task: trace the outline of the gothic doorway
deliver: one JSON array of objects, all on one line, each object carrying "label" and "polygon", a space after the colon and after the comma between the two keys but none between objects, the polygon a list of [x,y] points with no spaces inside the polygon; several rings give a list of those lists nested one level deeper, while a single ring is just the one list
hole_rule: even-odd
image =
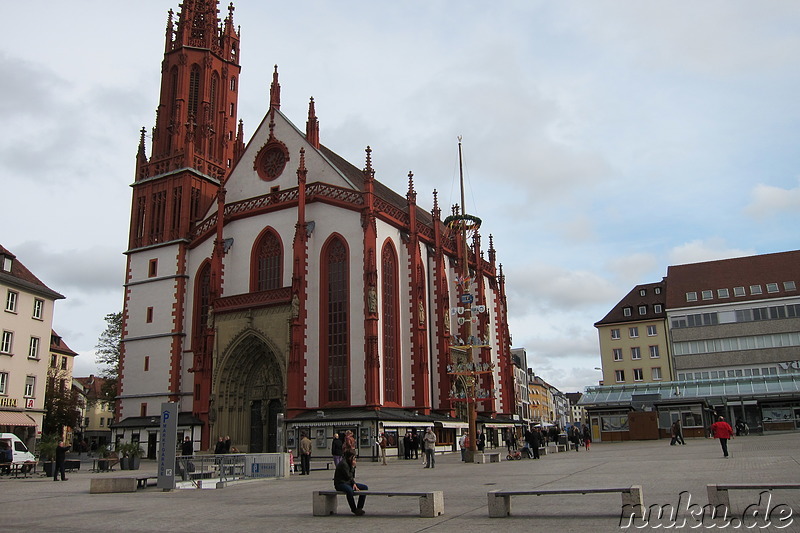
[{"label": "gothic doorway", "polygon": [[239,451],[251,453],[273,452],[277,451],[277,415],[283,411],[283,368],[266,338],[253,331],[249,331],[241,336],[224,354],[217,374],[215,431],[220,435],[230,436],[232,443]]}]

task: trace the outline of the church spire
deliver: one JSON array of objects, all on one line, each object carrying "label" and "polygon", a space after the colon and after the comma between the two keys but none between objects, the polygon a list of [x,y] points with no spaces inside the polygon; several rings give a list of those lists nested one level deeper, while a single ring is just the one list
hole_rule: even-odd
[{"label": "church spire", "polygon": [[308,142],[313,146],[318,149],[320,148],[319,133],[319,122],[315,112],[315,107],[314,98],[311,96],[309,104],[308,118],[306,126],[306,137]]},{"label": "church spire", "polygon": [[274,67],[273,78],[270,88],[270,108],[280,109],[280,85],[278,79],[278,66],[277,63]]}]

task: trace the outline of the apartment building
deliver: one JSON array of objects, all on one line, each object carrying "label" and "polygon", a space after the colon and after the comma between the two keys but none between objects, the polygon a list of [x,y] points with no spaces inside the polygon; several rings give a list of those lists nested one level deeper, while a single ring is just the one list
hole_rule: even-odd
[{"label": "apartment building", "polygon": [[65,297],[51,289],[40,280],[10,251],[0,245],[0,295],[3,299],[3,311],[0,315],[0,432],[13,432],[30,447],[41,434],[44,411],[45,390],[48,373],[48,350],[51,340],[53,315],[55,302]]}]

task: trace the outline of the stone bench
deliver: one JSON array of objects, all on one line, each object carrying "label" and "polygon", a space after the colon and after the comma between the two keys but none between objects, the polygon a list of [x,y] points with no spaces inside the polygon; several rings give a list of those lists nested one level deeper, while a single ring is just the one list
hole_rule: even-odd
[{"label": "stone bench", "polygon": [[110,477],[92,478],[90,482],[90,494],[111,493],[121,493],[134,492],[139,488],[146,488],[149,480],[157,480],[157,476],[148,474],[120,477]]},{"label": "stone bench", "polygon": [[481,453],[479,452],[474,454],[474,463],[485,463],[489,462],[492,463],[496,462],[500,462],[500,452],[485,452]]},{"label": "stone bench", "polygon": [[[365,491],[359,491],[355,493],[356,498],[362,495],[368,496],[409,497],[417,497],[419,500],[420,516],[432,518],[443,514],[444,510],[444,500],[442,491],[417,492],[381,491],[376,491],[369,490]],[[326,516],[336,514],[337,510],[337,496],[346,496],[345,492],[332,491],[313,491],[313,516]]]},{"label": "stone bench", "polygon": [[612,488],[554,489],[514,490],[497,490],[488,492],[488,505],[489,517],[508,517],[511,513],[511,496],[531,496],[554,495],[618,493],[622,494],[622,510],[630,512],[641,512],[643,508],[642,488],[638,484],[628,487]]},{"label": "stone bench", "polygon": [[712,510],[716,509],[720,505],[725,506],[726,509],[730,509],[729,490],[750,490],[769,491],[782,489],[783,490],[800,490],[800,484],[765,484],[767,483],[755,484],[744,483],[740,484],[707,484],[708,503]]}]

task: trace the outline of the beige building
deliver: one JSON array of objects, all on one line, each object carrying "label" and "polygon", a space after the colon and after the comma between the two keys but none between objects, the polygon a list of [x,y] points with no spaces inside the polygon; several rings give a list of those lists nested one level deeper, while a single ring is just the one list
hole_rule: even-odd
[{"label": "beige building", "polygon": [[671,381],[673,377],[666,318],[666,284],[663,282],[639,285],[632,290],[601,320],[594,324],[598,331],[600,346],[604,384],[609,385]]},{"label": "beige building", "polygon": [[85,440],[90,447],[107,445],[111,443],[111,426],[114,416],[114,409],[113,402],[104,401],[103,387],[106,383],[106,379],[91,375],[87,377],[74,378],[73,382],[84,398],[84,404],[80,439]]},{"label": "beige building", "polygon": [[48,349],[51,339],[53,315],[55,301],[65,297],[48,287],[32,273],[8,250],[0,245],[0,295],[3,299],[3,312],[0,316],[0,432],[16,433],[30,448],[41,434],[44,411],[45,390],[48,373]]},{"label": "beige building", "polygon": [[542,423],[552,423],[555,417],[551,389],[550,385],[540,377],[536,375],[529,368],[528,383],[530,398],[531,422],[535,424]]},{"label": "beige building", "polygon": [[[48,395],[52,394],[60,396],[71,394],[72,388],[72,378],[74,363],[74,357],[79,355],[72,350],[55,331],[51,331],[50,342],[49,366],[47,372],[47,385],[45,394]],[[65,442],[69,443],[73,442],[77,428],[64,426],[61,437]]]}]

